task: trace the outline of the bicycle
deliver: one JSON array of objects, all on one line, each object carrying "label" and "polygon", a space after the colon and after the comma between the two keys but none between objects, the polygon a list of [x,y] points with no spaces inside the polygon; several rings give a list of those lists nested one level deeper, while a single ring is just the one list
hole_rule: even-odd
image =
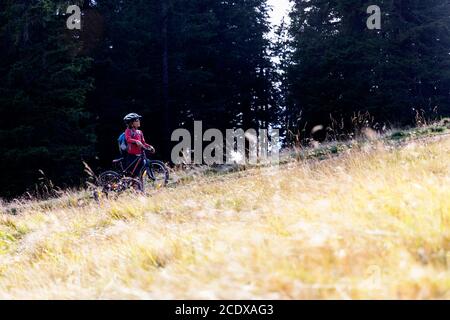
[{"label": "bicycle", "polygon": [[[166,186],[168,184],[169,176],[169,172],[165,165],[162,161],[149,159],[146,154],[146,151],[153,151],[155,150],[144,149],[140,156],[139,156],[125,168],[123,163],[124,157],[113,160],[113,167],[117,169],[104,172],[98,177],[98,185],[102,187],[105,193],[112,192],[120,193],[126,190],[133,189],[139,192],[144,192],[151,185],[155,189],[159,189]],[[141,166],[141,168],[138,174],[136,172]],[[139,178],[132,178],[136,176]]]}]

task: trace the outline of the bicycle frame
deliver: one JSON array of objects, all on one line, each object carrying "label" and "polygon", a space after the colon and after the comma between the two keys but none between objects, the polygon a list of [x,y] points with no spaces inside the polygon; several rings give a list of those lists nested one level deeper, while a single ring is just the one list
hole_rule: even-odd
[{"label": "bicycle frame", "polygon": [[[148,159],[144,151],[141,155],[140,155],[131,163],[124,169],[122,164],[121,166],[122,174],[126,176],[129,171],[132,176],[136,175],[136,171],[139,166],[142,163],[140,162],[144,162],[144,166],[147,166],[147,162],[146,160]],[[129,169],[133,168],[132,171]]]},{"label": "bicycle frame", "polygon": [[[122,171],[117,173],[119,173],[123,176],[129,176],[127,175],[135,176],[139,174],[140,173],[135,171],[139,168],[141,163],[144,162],[144,165],[141,170],[144,168],[150,168],[150,165],[151,161],[147,156],[145,150],[143,150],[143,152],[131,163],[124,169],[123,164],[124,163],[121,163],[119,168],[118,169]],[[152,178],[153,178],[153,174],[154,173],[150,172]],[[125,160],[125,158],[124,157],[121,161]]]}]

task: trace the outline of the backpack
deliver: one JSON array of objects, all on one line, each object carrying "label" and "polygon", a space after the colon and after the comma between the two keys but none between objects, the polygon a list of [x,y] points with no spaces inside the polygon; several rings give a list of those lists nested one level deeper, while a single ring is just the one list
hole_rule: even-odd
[{"label": "backpack", "polygon": [[122,155],[125,155],[128,149],[127,141],[126,140],[125,133],[123,133],[119,136],[118,140],[119,150]]}]

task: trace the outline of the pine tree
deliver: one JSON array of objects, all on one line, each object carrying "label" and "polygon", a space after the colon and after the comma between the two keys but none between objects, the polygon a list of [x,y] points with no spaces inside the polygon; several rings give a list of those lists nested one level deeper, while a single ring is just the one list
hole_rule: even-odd
[{"label": "pine tree", "polygon": [[66,29],[66,17],[61,14],[63,1],[6,1],[3,5],[0,18],[0,40],[2,49],[0,53],[0,156],[3,170],[0,183],[2,196],[16,195],[37,181],[40,169],[55,183],[60,185],[79,184],[83,169],[82,160],[92,156],[94,137],[89,115],[84,108],[86,94],[92,87],[92,80],[85,75],[90,63],[89,59],[79,55],[79,43],[77,37]]}]

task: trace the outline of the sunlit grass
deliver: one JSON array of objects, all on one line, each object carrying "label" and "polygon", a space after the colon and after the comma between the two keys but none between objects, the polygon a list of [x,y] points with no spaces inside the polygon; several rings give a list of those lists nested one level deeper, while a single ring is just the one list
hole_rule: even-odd
[{"label": "sunlit grass", "polygon": [[450,139],[433,142],[417,142],[398,149],[389,148],[379,143],[376,149],[348,150],[337,157],[322,161],[308,161],[292,162],[279,167],[254,169],[222,176],[196,176],[190,183],[161,191],[151,196],[125,195],[115,199],[80,203],[78,193],[50,205],[30,204],[16,216],[0,214],[0,298],[116,298],[149,299],[182,298],[195,299],[226,298],[230,299],[253,298],[294,299],[329,298],[379,298],[450,299]]}]

